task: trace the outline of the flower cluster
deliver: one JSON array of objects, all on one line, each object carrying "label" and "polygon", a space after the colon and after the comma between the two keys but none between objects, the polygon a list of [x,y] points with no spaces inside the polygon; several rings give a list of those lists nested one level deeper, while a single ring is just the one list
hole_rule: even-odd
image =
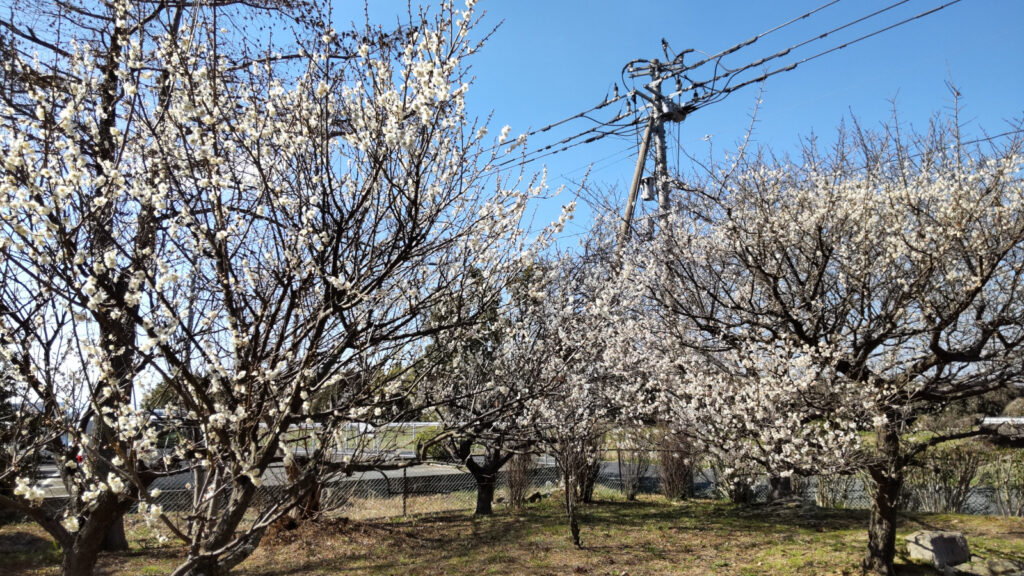
[{"label": "flower cluster", "polygon": [[45,498],[46,492],[37,485],[33,486],[29,486],[30,480],[24,477],[18,477],[16,480],[16,485],[13,492],[15,496],[19,496],[25,498],[33,505],[39,506]]}]

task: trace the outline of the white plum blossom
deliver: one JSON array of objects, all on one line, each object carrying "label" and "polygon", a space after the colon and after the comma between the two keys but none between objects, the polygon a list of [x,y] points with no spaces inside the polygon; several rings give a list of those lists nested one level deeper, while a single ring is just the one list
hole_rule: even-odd
[{"label": "white plum blossom", "polygon": [[117,475],[113,472],[108,474],[108,475],[106,484],[113,493],[118,494],[122,493],[125,489],[125,485],[122,479]]},{"label": "white plum blossom", "polygon": [[16,485],[13,491],[13,495],[22,497],[29,501],[32,505],[37,506],[41,504],[45,498],[46,494],[44,490],[37,485],[33,486],[29,485],[30,479],[23,477],[16,478]]},{"label": "white plum blossom", "polygon": [[70,516],[61,521],[61,525],[69,532],[76,532],[80,529],[80,524],[77,517],[73,516]]}]

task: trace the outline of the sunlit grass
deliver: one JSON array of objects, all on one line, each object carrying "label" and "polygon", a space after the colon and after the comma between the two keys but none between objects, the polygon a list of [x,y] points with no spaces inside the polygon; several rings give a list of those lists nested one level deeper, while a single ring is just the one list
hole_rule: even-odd
[{"label": "sunlit grass", "polygon": [[[572,547],[557,493],[517,514],[501,508],[495,516],[482,518],[463,512],[361,521],[333,518],[269,536],[255,554],[234,572],[249,576],[339,574],[396,575],[429,574],[522,576],[528,574],[643,574],[828,575],[855,574],[866,544],[867,512],[854,510],[824,510],[791,505],[740,507],[717,501],[695,500],[675,504],[655,496],[641,496],[637,502],[625,502],[608,493],[604,500],[583,508],[583,549]],[[915,514],[902,520],[900,538],[916,530],[942,528],[966,532],[973,552],[981,557],[1024,561],[1024,519],[941,514]],[[33,525],[21,524],[0,528],[0,550],[13,574],[49,575],[58,573],[59,558],[51,542]],[[185,552],[178,545],[159,545],[140,523],[129,525],[134,547],[129,553],[104,556],[100,563],[104,574],[123,575],[168,573]],[[926,574],[928,569],[898,560],[903,574]],[[14,551],[11,544],[19,538],[31,545]]]}]

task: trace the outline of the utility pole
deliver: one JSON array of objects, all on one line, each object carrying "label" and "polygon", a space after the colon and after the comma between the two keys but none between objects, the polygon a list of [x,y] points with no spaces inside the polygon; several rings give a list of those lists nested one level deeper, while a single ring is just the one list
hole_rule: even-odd
[{"label": "utility pole", "polygon": [[651,74],[657,78],[649,85],[653,97],[652,102],[654,112],[658,118],[654,133],[655,141],[654,157],[655,161],[655,184],[659,209],[659,219],[664,226],[669,209],[669,182],[667,164],[667,152],[665,126],[664,124],[670,115],[668,114],[671,102],[663,99],[661,89],[662,80],[660,76],[661,68],[657,61],[653,61]]},{"label": "utility pole", "polygon": [[648,120],[644,133],[635,169],[627,202],[623,225],[620,232],[619,241],[619,245],[623,244],[627,238],[632,223],[632,219],[635,208],[636,200],[649,146],[651,135],[657,122],[655,115],[652,114]]},{"label": "utility pole", "polygon": [[663,97],[661,89],[663,65],[656,59],[649,62],[646,73],[636,75],[650,75],[651,81],[643,87],[649,94],[638,91],[633,92],[649,102],[650,111],[640,148],[628,198],[619,240],[620,246],[626,242],[632,223],[636,202],[637,194],[641,185],[643,173],[652,136],[655,141],[655,158],[654,180],[659,208],[659,217],[663,226],[670,207],[670,183],[667,166],[667,149],[664,122],[682,122],[692,108],[688,106],[681,107]]}]

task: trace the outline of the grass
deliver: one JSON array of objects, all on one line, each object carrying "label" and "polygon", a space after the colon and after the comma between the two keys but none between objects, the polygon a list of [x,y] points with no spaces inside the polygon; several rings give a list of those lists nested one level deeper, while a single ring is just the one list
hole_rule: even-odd
[{"label": "grass", "polygon": [[[742,508],[715,501],[696,500],[671,504],[658,497],[641,497],[638,502],[602,501],[583,509],[583,549],[571,547],[557,497],[551,497],[517,514],[506,511],[482,519],[463,512],[359,522],[340,518],[305,525],[296,530],[274,534],[234,573],[250,576],[353,574],[364,575],[415,574],[461,575],[490,574],[508,576],[559,574],[624,575],[652,574],[799,575],[845,575],[858,573],[857,566],[866,544],[866,511],[810,509],[779,505]],[[1024,561],[1024,518],[921,514],[905,517],[900,526],[900,538],[917,529],[951,529],[966,532],[972,551],[980,557]],[[27,523],[0,527],[0,561],[9,574],[38,576],[56,574],[59,557],[51,541],[37,528]],[[100,573],[120,576],[169,573],[184,553],[180,546],[157,544],[154,535],[132,520],[129,530],[134,538],[131,552],[103,556]],[[902,574],[935,574],[930,568],[911,565],[899,557]]]}]

